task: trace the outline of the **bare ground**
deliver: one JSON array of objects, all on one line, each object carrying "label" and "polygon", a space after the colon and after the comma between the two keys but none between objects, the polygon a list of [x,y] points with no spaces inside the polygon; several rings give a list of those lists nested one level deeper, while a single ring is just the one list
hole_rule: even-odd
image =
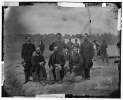
[{"label": "bare ground", "polygon": [[[110,59],[108,64],[106,63],[102,63],[100,58],[98,61],[95,61],[93,66],[91,70],[91,76],[90,80],[81,81],[81,76],[79,76],[75,78],[75,82],[72,84],[68,84],[66,77],[63,80],[62,84],[58,84],[50,85],[48,84],[49,82],[47,81],[47,86],[43,86],[38,82],[31,82],[31,81],[25,84],[23,84],[24,82],[24,76],[23,67],[21,64],[22,59],[21,61],[20,53],[14,53],[14,51],[8,55],[5,55],[5,56],[4,75],[6,80],[4,86],[5,84],[5,90],[10,94],[15,96],[16,95],[29,96],[33,96],[39,94],[72,94],[84,96],[84,95],[97,96],[110,96],[108,95],[117,89],[118,77],[118,69],[117,64],[115,64],[113,63],[115,59]],[[46,68],[47,74],[49,69],[49,68],[46,64]],[[48,61],[48,59],[46,58],[47,60],[45,61]]]}]

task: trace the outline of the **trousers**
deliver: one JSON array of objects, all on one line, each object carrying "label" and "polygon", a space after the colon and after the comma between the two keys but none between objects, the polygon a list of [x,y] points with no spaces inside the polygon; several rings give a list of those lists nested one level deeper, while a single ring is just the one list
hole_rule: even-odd
[{"label": "trousers", "polygon": [[82,77],[86,79],[89,78],[90,78],[90,68],[86,69],[83,69]]},{"label": "trousers", "polygon": [[25,80],[28,81],[30,76],[31,76],[31,72],[32,66],[31,61],[26,61],[26,65],[24,66],[24,70]]},{"label": "trousers", "polygon": [[[49,77],[51,81],[56,80],[54,79],[58,80],[61,80],[60,73],[60,69],[58,67],[52,68],[54,67],[50,67],[49,72]],[[53,75],[53,71],[54,69],[54,73]],[[55,74],[55,75],[54,76],[54,74]]]}]

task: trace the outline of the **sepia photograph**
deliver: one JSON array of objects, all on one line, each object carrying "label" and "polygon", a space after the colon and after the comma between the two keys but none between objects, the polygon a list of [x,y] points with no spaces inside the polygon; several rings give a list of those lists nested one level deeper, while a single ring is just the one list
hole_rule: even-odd
[{"label": "sepia photograph", "polygon": [[87,98],[121,98],[121,33],[121,9],[122,2],[114,2],[110,3],[106,2],[90,2],[92,3],[86,2],[46,2],[8,2],[6,1],[2,7],[2,56],[4,63],[2,70],[2,77],[3,81],[2,92],[2,97],[12,97],[16,96],[25,97],[33,97],[47,95],[59,96],[63,94],[65,98],[74,98],[78,97]]}]

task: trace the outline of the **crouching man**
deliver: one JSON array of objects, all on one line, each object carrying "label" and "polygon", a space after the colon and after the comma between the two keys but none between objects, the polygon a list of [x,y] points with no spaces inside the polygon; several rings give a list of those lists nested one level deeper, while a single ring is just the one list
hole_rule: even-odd
[{"label": "crouching man", "polygon": [[45,62],[46,63],[44,58],[40,53],[40,49],[41,48],[37,47],[35,52],[33,53],[31,61],[32,61],[32,65],[33,69],[32,67],[32,72],[36,72],[38,74],[38,78],[40,82],[43,86],[45,86],[45,82],[44,81],[47,77],[45,66]]},{"label": "crouching man", "polygon": [[82,67],[83,63],[83,59],[81,54],[78,54],[78,49],[76,48],[73,49],[73,53],[70,57],[69,66],[67,69],[66,74],[67,78],[71,84],[74,80],[75,76],[82,76],[82,71],[83,73],[82,69],[83,71],[83,65]]},{"label": "crouching man", "polygon": [[64,77],[64,69],[65,61],[64,54],[61,52],[59,52],[58,47],[58,46],[54,46],[54,50],[53,48],[54,51],[50,57],[48,64],[49,66],[49,71],[50,85],[53,84],[54,84],[55,80],[58,84],[61,84],[61,81]]}]

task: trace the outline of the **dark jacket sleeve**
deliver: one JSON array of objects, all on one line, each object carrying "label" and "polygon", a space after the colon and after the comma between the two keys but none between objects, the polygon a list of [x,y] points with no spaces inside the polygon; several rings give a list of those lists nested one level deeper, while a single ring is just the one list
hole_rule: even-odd
[{"label": "dark jacket sleeve", "polygon": [[83,51],[82,44],[83,43],[81,43],[79,51],[79,54],[83,55],[82,54],[82,49]]},{"label": "dark jacket sleeve", "polygon": [[24,43],[22,46],[21,53],[21,57],[24,58]]},{"label": "dark jacket sleeve", "polygon": [[91,56],[90,54],[90,60],[92,60],[94,56],[94,49],[92,44],[90,42],[90,52]]},{"label": "dark jacket sleeve", "polygon": [[36,51],[36,48],[34,44],[33,45],[33,51]]},{"label": "dark jacket sleeve", "polygon": [[52,55],[51,55],[48,62],[49,67],[53,66],[52,65]]},{"label": "dark jacket sleeve", "polygon": [[40,64],[35,61],[35,56],[32,56],[31,59],[32,66],[36,66]]},{"label": "dark jacket sleeve", "polygon": [[45,50],[45,44],[43,44],[43,53]]},{"label": "dark jacket sleeve", "polygon": [[72,65],[73,61],[71,56],[73,55],[70,55],[69,66],[70,68]]},{"label": "dark jacket sleeve", "polygon": [[63,43],[63,47],[67,49],[69,49],[68,45],[65,43]]},{"label": "dark jacket sleeve", "polygon": [[108,48],[108,45],[106,43],[106,48]]},{"label": "dark jacket sleeve", "polygon": [[60,61],[60,66],[63,67],[64,66],[66,61],[65,60],[64,54],[61,53],[60,56],[61,60]]},{"label": "dark jacket sleeve", "polygon": [[96,45],[97,47],[101,47],[97,44]]},{"label": "dark jacket sleeve", "polygon": [[82,66],[83,64],[83,59],[82,55],[79,55],[78,61],[80,62],[75,66],[78,68]]},{"label": "dark jacket sleeve", "polygon": [[43,61],[45,66],[46,62],[43,56],[42,57],[43,60],[42,63]]},{"label": "dark jacket sleeve", "polygon": [[79,48],[79,44],[78,43],[77,48]]}]

